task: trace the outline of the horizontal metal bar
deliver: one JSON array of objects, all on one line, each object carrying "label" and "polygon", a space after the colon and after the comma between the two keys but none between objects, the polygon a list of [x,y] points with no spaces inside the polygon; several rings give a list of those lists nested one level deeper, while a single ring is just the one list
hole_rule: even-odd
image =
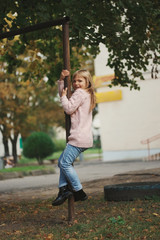
[{"label": "horizontal metal bar", "polygon": [[141,143],[143,144],[147,144],[156,140],[160,138],[160,134],[158,134],[145,140],[142,140]]},{"label": "horizontal metal bar", "polygon": [[18,29],[12,31],[1,33],[0,34],[0,39],[2,39],[12,37],[16,35],[18,35],[31,32],[39,30],[46,28],[53,27],[51,26],[56,26],[64,24],[64,23],[69,21],[69,17],[63,17],[65,18],[55,20],[53,21],[49,21],[41,23],[36,24],[34,25],[28,26],[24,28]]}]

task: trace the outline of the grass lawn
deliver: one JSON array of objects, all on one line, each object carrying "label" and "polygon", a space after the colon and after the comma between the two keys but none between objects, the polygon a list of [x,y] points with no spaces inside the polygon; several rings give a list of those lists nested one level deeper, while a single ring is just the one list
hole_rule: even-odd
[{"label": "grass lawn", "polygon": [[[82,154],[84,154],[84,158],[86,159],[91,157],[88,155],[93,154],[97,154],[98,155],[103,152],[101,151],[103,150],[95,148],[91,148],[87,150]],[[48,158],[45,159],[58,159],[60,156],[62,152],[63,151],[61,151],[53,153],[53,155],[48,157]],[[93,156],[92,157],[93,159]]]},{"label": "grass lawn", "polygon": [[17,167],[19,166],[15,167],[6,169],[1,169],[0,172],[4,173],[7,172],[26,172],[36,170],[44,170],[49,169],[49,167],[44,165],[35,165],[35,166],[30,165],[28,166],[23,166]]},{"label": "grass lawn", "polygon": [[[41,170],[46,169],[45,162],[44,160],[44,166],[39,166],[37,160],[35,158],[31,159],[25,158],[27,157],[22,156],[22,157],[19,161],[17,165],[17,167],[6,169],[4,169],[0,170],[0,172],[5,172],[22,171],[39,170]],[[90,158],[90,154],[98,154],[102,151],[99,149],[91,149],[93,148],[86,150],[84,153],[84,159],[86,160]],[[51,156],[50,156],[46,158],[46,160],[57,159],[58,159],[62,152],[63,151],[61,151],[53,153]],[[92,157],[93,159],[93,156]]]},{"label": "grass lawn", "polygon": [[143,201],[139,200],[128,202],[108,202],[104,201],[102,193],[98,195],[91,195],[87,201],[75,203],[75,217],[73,223],[69,224],[67,220],[67,202],[60,206],[52,208],[51,203],[51,199],[45,200],[32,200],[28,202],[23,201],[21,202],[8,203],[1,202],[0,207],[0,239],[10,240],[15,239],[28,240],[32,239],[43,240],[55,240],[53,239],[61,240],[66,239],[73,240],[77,239],[81,240],[85,239],[92,240],[108,239],[117,240],[140,240],[144,239],[151,240],[158,240],[160,235],[160,199],[148,200]]}]

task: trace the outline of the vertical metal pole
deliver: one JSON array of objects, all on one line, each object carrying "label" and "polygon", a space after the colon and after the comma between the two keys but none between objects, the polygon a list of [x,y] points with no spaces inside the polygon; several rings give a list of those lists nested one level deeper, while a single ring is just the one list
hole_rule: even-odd
[{"label": "vertical metal pole", "polygon": [[[70,71],[70,56],[69,39],[69,22],[67,21],[65,22],[64,22],[62,26],[63,30],[63,55],[64,65],[64,69],[66,69]],[[73,219],[74,215],[74,198],[72,195],[68,200],[68,220],[70,223]],[[65,113],[66,137],[66,142],[68,142],[68,138],[70,130],[71,123],[70,122],[70,116],[66,114]],[[64,83],[64,88],[68,87],[67,97],[69,98],[71,95],[71,85],[70,76],[68,77],[66,77]]]},{"label": "vertical metal pole", "polygon": [[[66,69],[70,71],[70,56],[69,39],[69,22],[64,22],[62,26],[63,30],[63,57],[64,65],[64,69]],[[69,98],[71,95],[71,87],[70,76],[68,77],[66,77],[64,81],[64,88],[68,87],[67,97]],[[66,114],[65,113],[66,129],[66,142],[68,142],[68,138],[70,130],[70,116]]]},{"label": "vertical metal pole", "polygon": [[148,141],[147,139],[148,152],[148,160],[151,160],[150,153],[150,152],[149,139]]}]

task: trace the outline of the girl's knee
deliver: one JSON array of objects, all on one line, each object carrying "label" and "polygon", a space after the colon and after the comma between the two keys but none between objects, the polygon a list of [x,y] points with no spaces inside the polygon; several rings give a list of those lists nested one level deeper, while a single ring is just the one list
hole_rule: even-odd
[{"label": "girl's knee", "polygon": [[61,159],[58,164],[59,168],[64,169],[69,168],[73,165],[63,159]]}]

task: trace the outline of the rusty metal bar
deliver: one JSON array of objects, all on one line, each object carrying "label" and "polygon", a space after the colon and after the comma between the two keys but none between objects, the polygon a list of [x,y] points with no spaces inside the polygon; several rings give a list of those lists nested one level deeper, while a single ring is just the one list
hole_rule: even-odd
[{"label": "rusty metal bar", "polygon": [[27,33],[39,30],[46,28],[52,27],[53,26],[62,25],[66,22],[69,21],[69,17],[63,17],[65,18],[45,22],[29,26],[22,28],[7,32],[1,33],[0,34],[0,39],[2,39],[12,37],[16,35],[24,34]]},{"label": "rusty metal bar", "polygon": [[151,160],[150,157],[151,159],[150,154],[150,150],[149,139],[147,143],[148,153],[148,160]]},{"label": "rusty metal bar", "polygon": [[68,222],[71,223],[72,223],[75,215],[74,208],[74,197],[72,196],[70,196],[68,200]]},{"label": "rusty metal bar", "polygon": [[160,139],[160,134],[158,134],[154,136],[147,139],[141,141],[142,144],[148,144],[148,141],[149,143],[154,141],[158,139]]},{"label": "rusty metal bar", "polygon": [[[66,69],[70,71],[70,56],[69,39],[69,22],[65,22],[62,26],[63,32],[63,53],[64,65],[64,69]],[[74,198],[72,195],[68,200],[68,221],[71,222],[73,221],[74,215]],[[71,124],[70,120],[70,116],[66,114],[65,114],[66,132],[66,142],[68,142],[68,140],[70,129]],[[68,77],[66,77],[64,81],[64,88],[68,87],[67,95],[68,99],[71,95],[71,85],[70,76]]]},{"label": "rusty metal bar", "polygon": [[[70,56],[69,39],[69,24],[70,23],[66,22],[62,25],[63,33],[63,55],[64,65],[64,69],[66,69],[70,71]],[[68,87],[67,95],[68,99],[71,95],[71,89],[70,76],[68,77],[66,77],[64,81],[64,88]],[[66,114],[65,113],[66,127],[66,142],[68,142],[68,140],[70,129],[70,116]]]}]

